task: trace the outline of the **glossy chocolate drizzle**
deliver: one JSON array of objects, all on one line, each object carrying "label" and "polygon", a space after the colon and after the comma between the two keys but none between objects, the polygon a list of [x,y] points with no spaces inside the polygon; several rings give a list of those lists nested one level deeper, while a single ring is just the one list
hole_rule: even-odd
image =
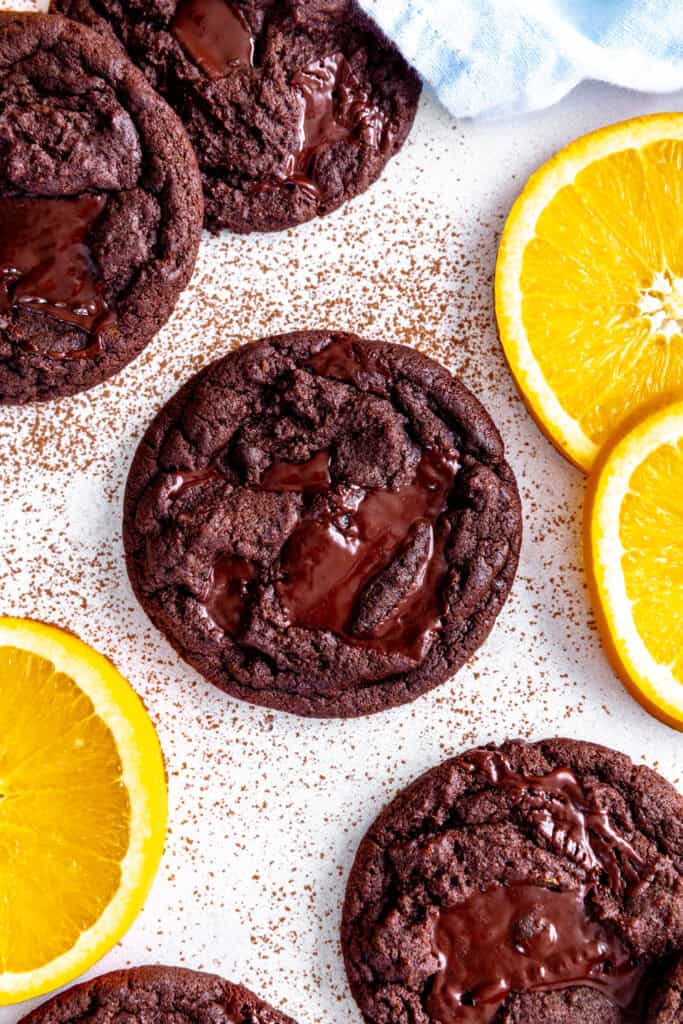
[{"label": "glossy chocolate drizzle", "polygon": [[240,12],[224,0],[185,0],[179,6],[172,25],[172,31],[178,41],[193,61],[208,78],[215,80],[225,77],[230,68],[240,65],[252,67],[254,57],[254,39],[248,26]]},{"label": "glossy chocolate drizzle", "polygon": [[453,908],[440,911],[434,932],[433,947],[441,965],[426,1002],[430,1019],[445,1024],[490,1024],[511,992],[547,991],[577,986],[599,989],[611,1003],[627,1013],[636,1004],[644,972],[642,968],[634,966],[618,936],[587,916],[585,905],[586,889],[559,891],[535,885],[517,884],[477,893]]},{"label": "glossy chocolate drizzle", "polygon": [[[624,1020],[637,1020],[644,969],[633,964],[618,936],[588,916],[585,903],[591,892],[589,883],[569,892],[520,883],[479,892],[456,906],[438,911],[432,943],[441,963],[426,1003],[431,1018],[444,1024],[489,1024],[510,992],[545,991],[576,986],[595,987],[624,1012]],[[548,843],[580,865],[595,882],[606,872],[612,890],[620,894],[641,884],[648,866],[630,842],[613,826],[594,789],[582,785],[570,769],[563,767],[540,777],[514,772],[500,752],[481,750],[467,756],[471,770],[482,772],[492,785],[509,792],[523,816],[533,824]]]},{"label": "glossy chocolate drizzle", "polygon": [[6,313],[13,309],[27,309],[45,314],[55,320],[77,326],[95,338],[90,345],[76,350],[41,353],[56,359],[92,358],[101,351],[101,333],[115,321],[103,297],[101,281],[86,237],[106,206],[106,197],[84,196],[79,198],[0,198],[0,312]]},{"label": "glossy chocolate drizzle", "polygon": [[300,116],[298,146],[288,157],[283,171],[269,180],[258,182],[253,190],[261,191],[284,186],[293,186],[301,189],[316,200],[320,197],[320,191],[315,181],[315,164],[317,156],[324,147],[339,141],[350,141],[363,136],[371,147],[380,149],[385,131],[385,118],[382,112],[373,105],[369,94],[361,85],[343,54],[337,53],[322,58],[295,74],[292,79],[292,85],[300,98]]}]

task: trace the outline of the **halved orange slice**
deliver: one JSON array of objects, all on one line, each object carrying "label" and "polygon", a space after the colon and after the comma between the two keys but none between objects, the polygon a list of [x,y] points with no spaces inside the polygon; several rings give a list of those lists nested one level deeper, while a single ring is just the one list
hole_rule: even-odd
[{"label": "halved orange slice", "polygon": [[658,114],[609,126],[573,142],[532,175],[509,215],[500,245],[496,275],[496,309],[501,340],[514,377],[532,414],[552,442],[578,466],[588,471],[601,447],[632,412],[653,398],[683,386],[683,114]]},{"label": "halved orange slice", "polygon": [[155,874],[163,849],[167,811],[165,772],[159,742],[140,699],[108,660],[68,632],[33,621],[0,617],[0,1006],[32,997],[69,982],[95,962],[118,941],[141,908]]},{"label": "halved orange slice", "polygon": [[589,482],[586,517],[586,560],[598,624],[613,666],[630,690],[650,712],[673,727],[683,730],[683,475],[683,400],[661,406],[643,417],[602,455]]}]

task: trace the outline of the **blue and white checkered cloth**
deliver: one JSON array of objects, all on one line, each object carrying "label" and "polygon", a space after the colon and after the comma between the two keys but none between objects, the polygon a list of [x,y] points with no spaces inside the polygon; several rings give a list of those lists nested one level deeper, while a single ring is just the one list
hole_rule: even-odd
[{"label": "blue and white checkered cloth", "polygon": [[683,0],[361,0],[362,4],[430,85],[444,104],[456,116],[494,115],[537,109],[556,102],[583,79],[597,79],[645,92],[668,92],[683,88]]}]

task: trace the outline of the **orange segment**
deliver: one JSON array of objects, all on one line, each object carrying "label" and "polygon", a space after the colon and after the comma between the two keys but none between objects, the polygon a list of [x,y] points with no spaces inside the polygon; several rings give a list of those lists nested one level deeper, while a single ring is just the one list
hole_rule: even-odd
[{"label": "orange segment", "polygon": [[22,620],[0,619],[0,894],[0,1004],[14,1002],[49,990],[69,981],[86,969],[118,940],[140,908],[154,876],[163,846],[166,816],[165,778],[160,748],[152,726],[138,697],[109,662],[73,636],[43,624]]},{"label": "orange segment", "polygon": [[599,625],[614,667],[631,691],[654,714],[674,727],[683,729],[683,651],[680,640],[683,629],[683,400],[651,411],[617,441],[601,459],[590,481],[587,511],[587,564]]},{"label": "orange segment", "polygon": [[645,402],[683,386],[683,114],[660,114],[610,126],[571,144],[533,175],[510,213],[501,241],[496,274],[496,308],[501,340],[512,371],[529,408],[543,430],[565,455],[585,470],[591,467],[602,444]]},{"label": "orange segment", "polygon": [[632,261],[637,261],[644,272],[648,273],[653,267],[660,268],[664,263],[660,232],[650,200],[643,154],[637,149],[627,149],[591,163],[577,175],[574,186],[587,209],[602,217],[611,234],[620,241],[630,254]]},{"label": "orange segment", "polygon": [[681,204],[683,200],[683,142],[679,139],[664,138],[645,147],[643,153],[647,190],[657,222],[662,243],[665,264],[674,275],[683,276],[683,221],[681,217]]},{"label": "orange segment", "polygon": [[668,666],[674,679],[683,686],[683,649],[680,644],[683,633],[683,508],[680,501],[683,490],[683,436],[675,444],[667,443],[653,450],[631,476],[629,490],[622,501],[620,538],[624,551],[622,563],[627,595],[632,605],[635,628],[659,665]]}]

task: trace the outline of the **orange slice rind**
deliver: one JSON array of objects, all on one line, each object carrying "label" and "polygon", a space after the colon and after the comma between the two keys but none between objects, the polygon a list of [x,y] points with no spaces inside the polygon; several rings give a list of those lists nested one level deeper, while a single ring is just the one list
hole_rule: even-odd
[{"label": "orange slice rind", "polygon": [[119,940],[141,908],[153,880],[163,849],[167,810],[165,774],[159,741],[140,699],[111,663],[79,639],[57,628],[29,620],[0,618],[0,1006],[17,1002],[65,985],[93,964]]},{"label": "orange slice rind", "polygon": [[683,731],[683,489],[683,399],[650,409],[617,439],[601,457],[589,482],[586,513],[586,561],[598,625],[613,667],[633,695],[657,718]]}]

